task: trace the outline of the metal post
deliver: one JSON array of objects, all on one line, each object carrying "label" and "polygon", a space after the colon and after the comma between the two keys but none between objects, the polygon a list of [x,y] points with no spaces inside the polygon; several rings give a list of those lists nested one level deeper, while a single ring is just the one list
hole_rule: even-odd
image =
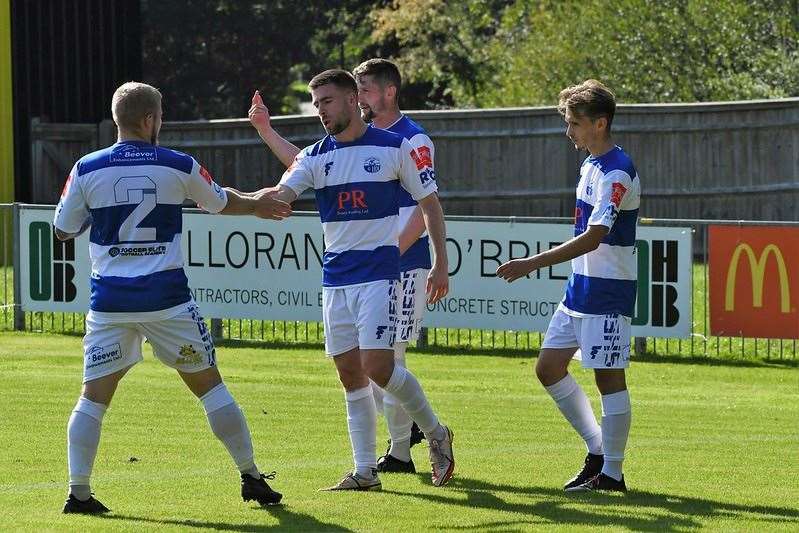
[{"label": "metal post", "polygon": [[416,344],[416,348],[421,350],[425,350],[429,347],[428,336],[428,327],[421,327],[419,333],[419,337]]},{"label": "metal post", "polygon": [[215,342],[223,338],[223,326],[222,319],[217,318],[213,318],[210,320],[211,324],[211,333],[212,337]]},{"label": "metal post", "polygon": [[644,337],[634,337],[634,348],[636,356],[643,356],[646,352],[647,339]]},{"label": "metal post", "polygon": [[20,257],[21,253],[20,248],[20,207],[18,203],[14,203],[12,207],[13,237],[13,291],[14,299],[13,310],[14,330],[19,331],[24,331],[25,327],[25,317],[21,305],[21,270]]}]

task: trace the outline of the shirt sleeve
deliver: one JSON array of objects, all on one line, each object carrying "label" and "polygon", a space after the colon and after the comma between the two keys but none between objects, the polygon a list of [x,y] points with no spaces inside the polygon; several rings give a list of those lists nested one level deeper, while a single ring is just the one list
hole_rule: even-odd
[{"label": "shirt sleeve", "polygon": [[312,188],[314,184],[313,173],[306,150],[302,150],[295,158],[293,162],[284,173],[281,178],[279,183],[293,190],[297,196],[309,188]]},{"label": "shirt sleeve", "polygon": [[66,180],[61,196],[60,200],[55,211],[54,222],[54,226],[58,229],[66,233],[77,233],[83,226],[86,221],[90,216],[89,207],[85,199],[78,180],[78,165],[76,164],[72,169]]},{"label": "shirt sleeve", "polygon": [[218,213],[224,209],[227,204],[227,195],[224,189],[217,184],[213,179],[210,173],[197,161],[193,160],[192,172],[188,175],[186,184],[187,196],[196,203],[202,209],[210,213]]},{"label": "shirt sleeve", "polygon": [[588,221],[588,225],[602,225],[611,229],[617,218],[620,207],[625,198],[625,196],[632,188],[632,179],[625,171],[615,170],[610,172],[598,180],[596,196],[596,203]]},{"label": "shirt sleeve", "polygon": [[399,175],[402,187],[417,201],[438,190],[433,167],[433,159],[432,142],[428,145],[424,144],[416,148],[406,139],[403,139],[400,150]]}]

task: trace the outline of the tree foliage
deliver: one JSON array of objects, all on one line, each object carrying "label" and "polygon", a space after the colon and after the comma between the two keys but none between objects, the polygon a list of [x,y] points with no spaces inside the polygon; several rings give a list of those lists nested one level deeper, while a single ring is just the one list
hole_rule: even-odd
[{"label": "tree foliage", "polygon": [[267,104],[276,113],[297,112],[299,101],[308,98],[303,87],[314,73],[330,67],[351,68],[369,57],[387,57],[398,61],[404,78],[402,105],[406,108],[465,107],[496,107],[553,104],[561,88],[593,76],[608,83],[625,102],[682,102],[799,96],[799,0],[460,0],[337,0],[326,2],[203,0],[168,2],[144,1],[145,78],[163,90],[169,119],[211,118],[243,116],[253,89],[260,88]]}]

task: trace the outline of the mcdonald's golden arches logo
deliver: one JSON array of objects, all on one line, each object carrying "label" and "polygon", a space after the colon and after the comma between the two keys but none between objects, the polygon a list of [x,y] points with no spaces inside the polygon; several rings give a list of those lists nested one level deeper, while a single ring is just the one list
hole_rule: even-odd
[{"label": "mcdonald's golden arches logo", "polygon": [[748,337],[773,338],[799,338],[799,316],[796,299],[799,286],[799,259],[788,250],[799,250],[799,228],[771,227],[711,226],[709,231],[710,247],[710,273],[709,277],[711,333],[715,335],[740,335]]}]

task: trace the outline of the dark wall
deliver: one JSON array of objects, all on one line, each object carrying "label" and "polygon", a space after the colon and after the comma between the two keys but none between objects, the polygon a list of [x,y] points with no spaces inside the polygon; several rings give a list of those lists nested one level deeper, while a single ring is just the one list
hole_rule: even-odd
[{"label": "dark wall", "polygon": [[125,81],[142,79],[141,27],[140,0],[11,0],[11,13],[15,154],[15,201],[31,201],[32,180],[30,122],[35,116],[44,121],[67,123],[96,123],[110,116],[110,101],[114,89]]}]

